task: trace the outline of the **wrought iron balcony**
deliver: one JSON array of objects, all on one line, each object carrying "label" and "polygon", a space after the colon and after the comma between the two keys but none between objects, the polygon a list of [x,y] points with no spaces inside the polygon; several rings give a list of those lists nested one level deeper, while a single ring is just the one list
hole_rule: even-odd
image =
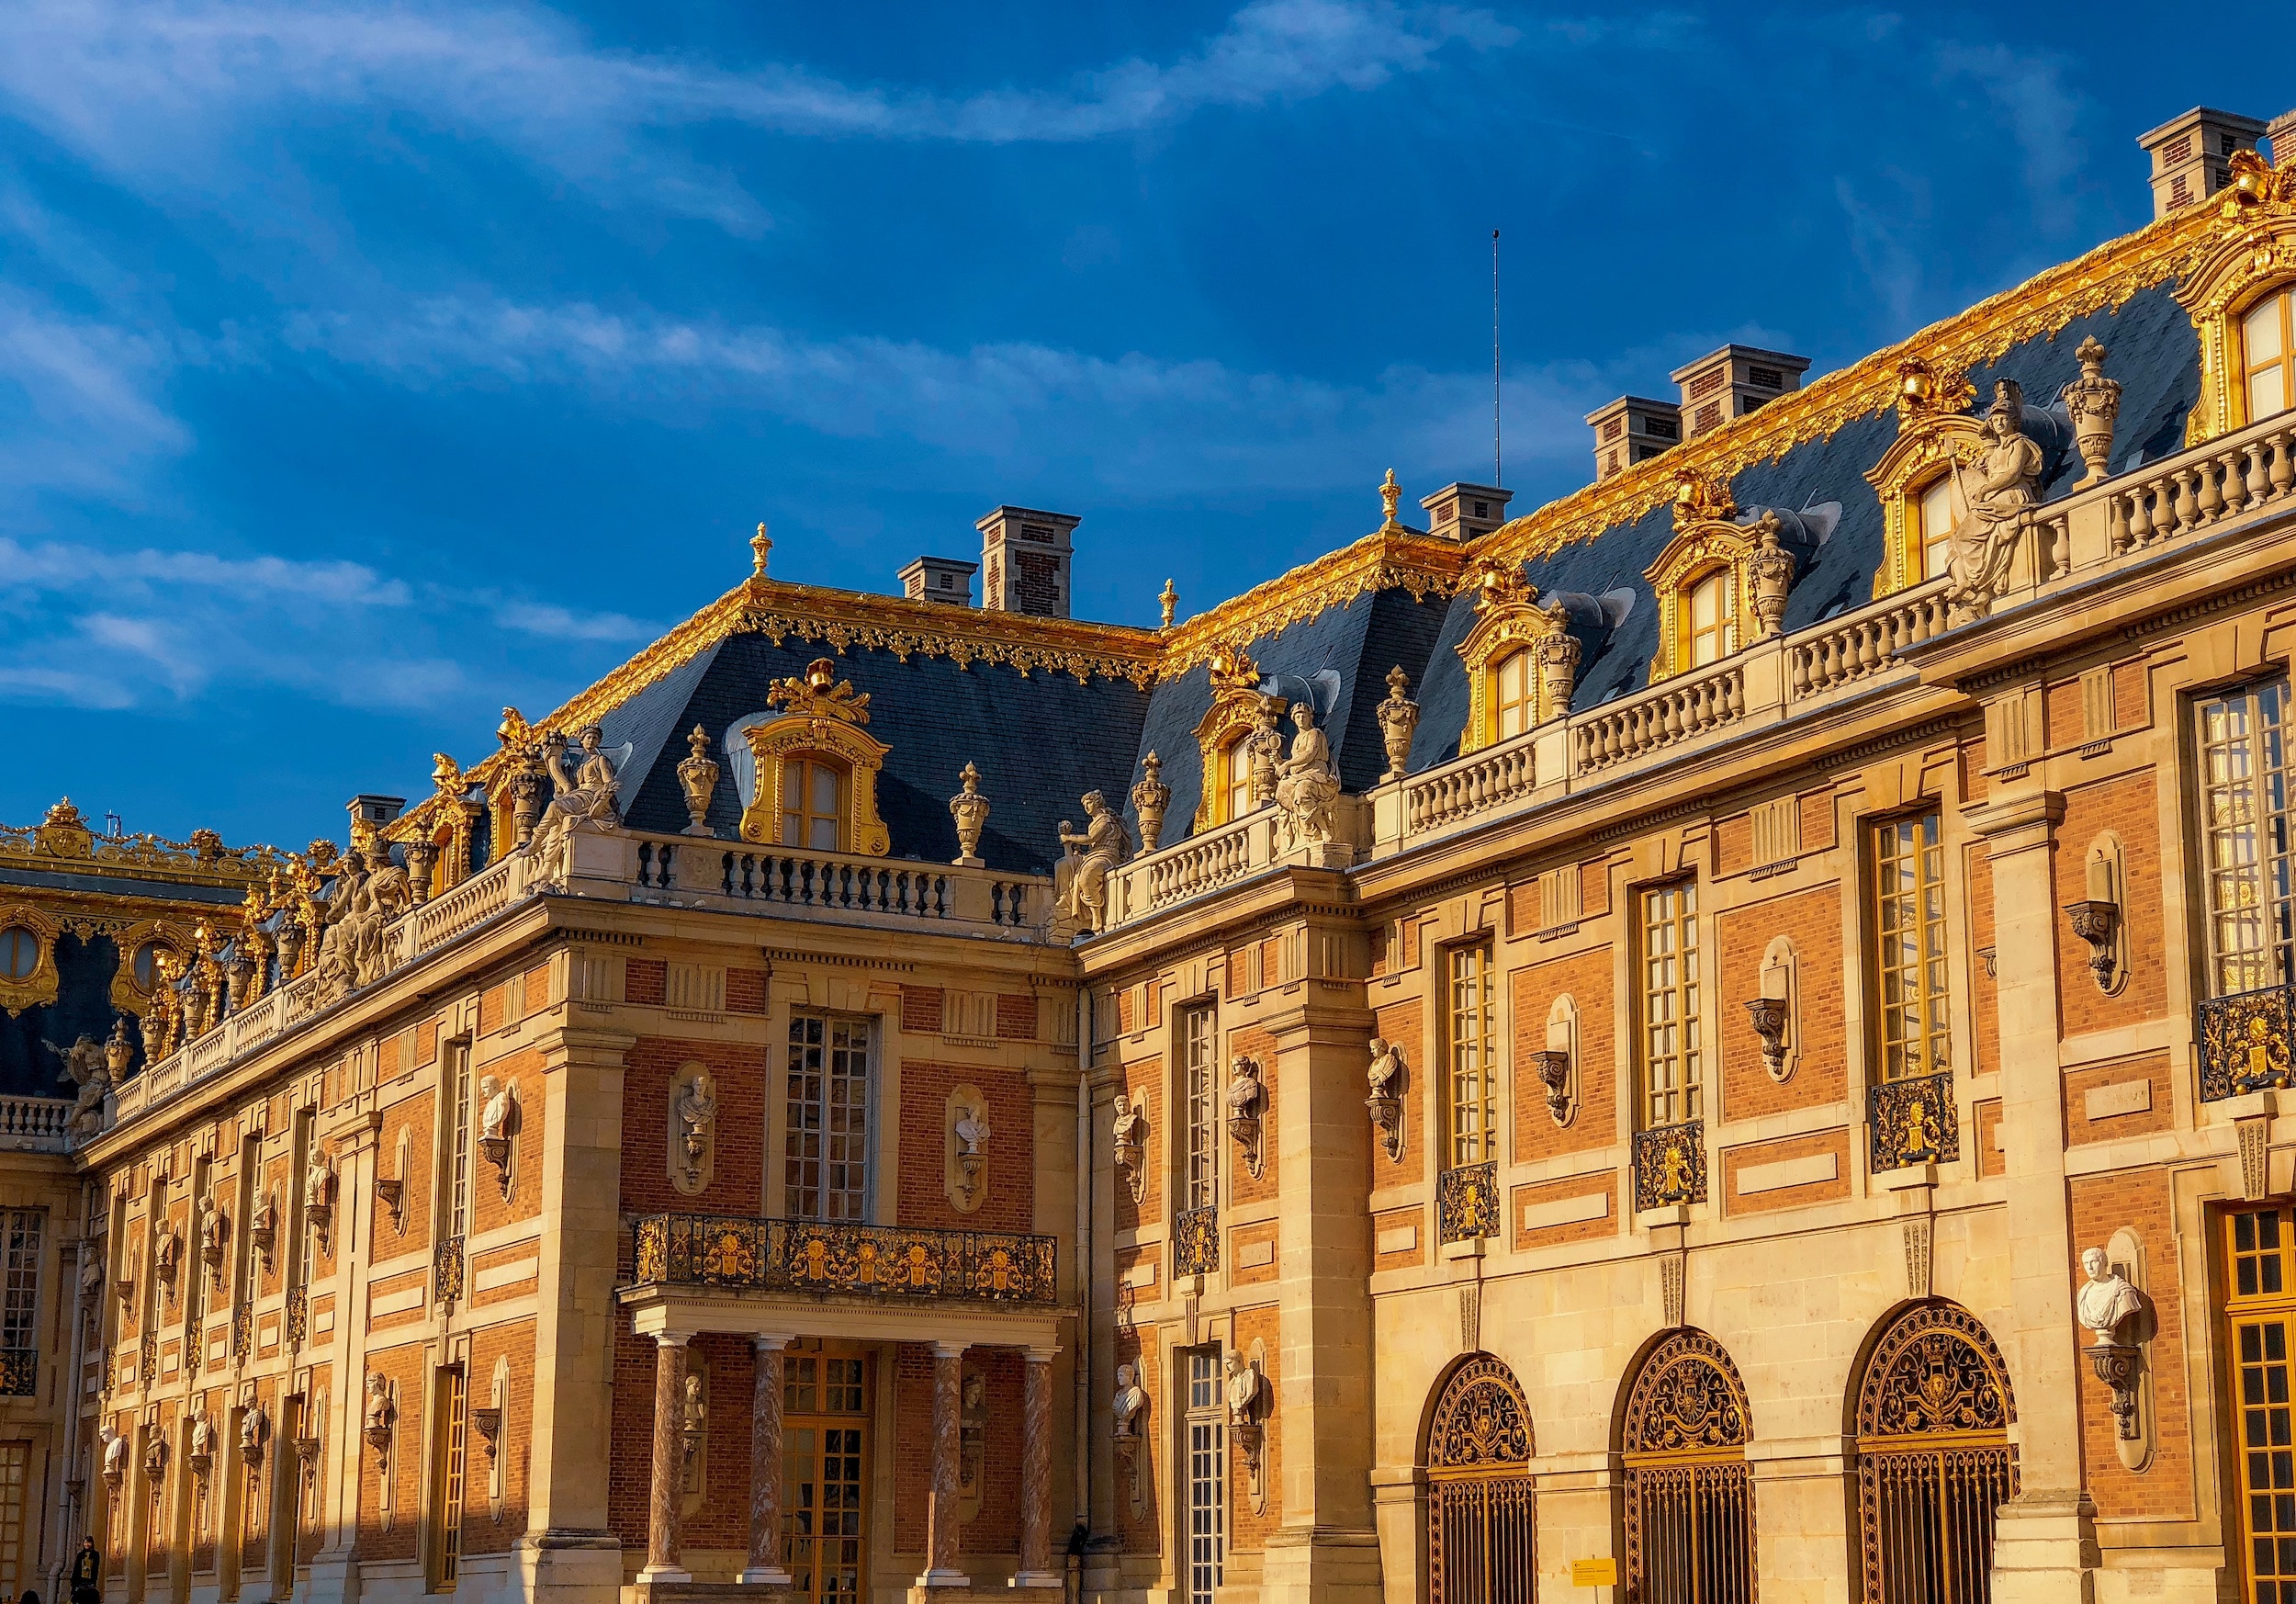
[{"label": "wrought iron balcony", "polygon": [[634,1223],[633,1282],[769,1292],[856,1295],[888,1300],[957,1300],[1038,1305],[1054,1305],[1058,1295],[1056,1243],[1051,1236],[950,1230],[738,1216],[656,1214]]},{"label": "wrought iron balcony", "polygon": [[1220,1262],[1220,1237],[1217,1208],[1209,1206],[1179,1212],[1175,1221],[1173,1239],[1174,1276],[1205,1274],[1218,1270]]},{"label": "wrought iron balcony", "polygon": [[2296,986],[2284,984],[2203,1000],[2198,1010],[2202,1049],[2199,1095],[2206,1102],[2268,1088],[2286,1088],[2296,1079]]},{"label": "wrought iron balcony", "polygon": [[1702,1119],[1653,1127],[1636,1132],[1633,1140],[1633,1201],[1637,1212],[1677,1204],[1705,1203],[1708,1196],[1707,1169]]},{"label": "wrought iron balcony", "polygon": [[1928,1163],[1950,1162],[1959,1159],[1959,1132],[1951,1070],[1876,1083],[1868,1088],[1868,1123],[1871,1169],[1876,1173]]},{"label": "wrought iron balcony", "polygon": [[1436,1203],[1438,1241],[1444,1243],[1489,1237],[1498,1233],[1500,1214],[1495,1159],[1443,1169],[1438,1178]]},{"label": "wrought iron balcony", "polygon": [[31,1348],[0,1350],[0,1396],[36,1396],[39,1370],[39,1350]]}]

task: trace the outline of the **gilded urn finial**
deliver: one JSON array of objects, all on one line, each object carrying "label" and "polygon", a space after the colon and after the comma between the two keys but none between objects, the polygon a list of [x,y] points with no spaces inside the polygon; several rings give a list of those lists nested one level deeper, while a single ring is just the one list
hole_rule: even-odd
[{"label": "gilded urn finial", "polygon": [[1398,524],[1397,514],[1401,493],[1393,468],[1386,469],[1385,478],[1379,491],[1384,508],[1384,523],[1386,527],[1395,527]]},{"label": "gilded urn finial", "polygon": [[749,542],[753,554],[753,578],[767,577],[769,555],[773,544],[769,537],[767,524],[761,520],[757,525],[755,534]]},{"label": "gilded urn finial", "polygon": [[1159,597],[1162,612],[1162,627],[1168,630],[1173,625],[1178,601],[1178,595],[1173,580],[1168,577]]}]

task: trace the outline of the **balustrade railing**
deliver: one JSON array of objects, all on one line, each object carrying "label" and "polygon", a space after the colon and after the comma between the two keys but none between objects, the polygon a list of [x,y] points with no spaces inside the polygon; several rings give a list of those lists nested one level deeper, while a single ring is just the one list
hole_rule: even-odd
[{"label": "balustrade railing", "polygon": [[1874,1083],[1868,1088],[1869,1157],[1872,1169],[1876,1173],[1928,1163],[1951,1162],[1960,1158],[1959,1133],[1952,1072],[1948,1070]]},{"label": "balustrade railing", "polygon": [[2199,1095],[2203,1101],[2216,1101],[2260,1090],[2286,1088],[2296,1081],[2296,986],[2283,984],[2204,1000],[2198,1006],[2201,1055]]},{"label": "balustrade railing", "polygon": [[1052,1236],[962,1231],[741,1216],[658,1214],[639,1218],[633,1226],[633,1283],[787,1293],[839,1293],[892,1300],[948,1300],[1049,1305],[1058,1302],[1057,1244]]},{"label": "balustrade railing", "polygon": [[1743,664],[1735,657],[1667,682],[1637,695],[1593,710],[1571,720],[1573,768],[1579,774],[1593,773],[1738,722],[1745,711]]},{"label": "balustrade railing", "polygon": [[1406,780],[1403,790],[1404,829],[1411,833],[1430,830],[1517,800],[1533,791],[1536,782],[1536,733],[1517,737]]},{"label": "balustrade railing", "polygon": [[2107,499],[2110,552],[2115,555],[2144,550],[2291,500],[2296,484],[2296,421],[2285,414],[2162,463],[2131,471],[2098,489]]},{"label": "balustrade railing", "polygon": [[0,1145],[20,1149],[63,1151],[70,1144],[69,1120],[75,1104],[72,1099],[0,1095]]},{"label": "balustrade railing", "polygon": [[1941,577],[1785,638],[1788,698],[1800,701],[1898,666],[1904,649],[1941,633],[1947,627],[1946,579]]}]

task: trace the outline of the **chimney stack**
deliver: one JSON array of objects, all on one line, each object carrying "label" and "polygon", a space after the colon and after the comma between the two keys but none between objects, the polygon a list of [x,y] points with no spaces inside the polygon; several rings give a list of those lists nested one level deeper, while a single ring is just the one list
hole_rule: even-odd
[{"label": "chimney stack", "polygon": [[2195,107],[2139,137],[2138,142],[2150,157],[2155,220],[2209,198],[2229,183],[2229,159],[2240,149],[2254,150],[2267,125],[2256,119],[2212,108]]},{"label": "chimney stack", "polygon": [[1695,439],[1732,419],[1750,413],[1777,396],[1798,388],[1801,377],[1810,365],[1808,358],[1784,353],[1728,344],[1669,375],[1682,389],[1681,414],[1686,439]]},{"label": "chimney stack", "polygon": [[980,564],[964,560],[922,555],[898,570],[905,598],[971,606],[971,576],[979,570]]},{"label": "chimney stack", "polygon": [[1465,542],[1493,532],[1505,521],[1505,507],[1513,492],[1495,487],[1456,482],[1422,500],[1421,504],[1428,514],[1428,531],[1435,536]]},{"label": "chimney stack", "polygon": [[1053,617],[1071,616],[1072,533],[1081,521],[1079,516],[1007,505],[997,507],[975,525],[983,536],[984,609]]},{"label": "chimney stack", "polygon": [[1673,402],[1626,395],[1586,415],[1585,421],[1593,430],[1598,482],[1633,465],[1655,457],[1679,441],[1682,434],[1682,410]]}]

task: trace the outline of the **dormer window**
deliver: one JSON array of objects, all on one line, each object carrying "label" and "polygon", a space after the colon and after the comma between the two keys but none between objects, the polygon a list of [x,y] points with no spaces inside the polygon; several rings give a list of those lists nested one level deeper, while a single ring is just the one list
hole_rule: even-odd
[{"label": "dormer window", "polygon": [[1686,630],[1682,661],[1694,669],[1716,661],[1738,650],[1738,639],[1734,577],[1731,570],[1720,567],[1695,580],[1688,587],[1683,616]]},{"label": "dormer window", "polygon": [[782,804],[779,844],[821,851],[838,851],[842,837],[842,802],[846,787],[843,765],[818,753],[785,756],[782,762]]},{"label": "dormer window", "polygon": [[1491,676],[1491,741],[1502,741],[1522,734],[1536,722],[1536,677],[1532,652],[1526,648],[1508,653],[1488,671]]},{"label": "dormer window", "polygon": [[2296,401],[2296,328],[2291,328],[2291,315],[2296,312],[2296,289],[2282,288],[2267,295],[2241,315],[2240,327],[2247,423],[2256,423],[2289,409]]},{"label": "dormer window", "polygon": [[1221,751],[1220,781],[1223,798],[1223,809],[1219,823],[1244,817],[1251,809],[1249,735],[1238,737]]},{"label": "dormer window", "polygon": [[1920,559],[1917,579],[1930,579],[1945,573],[1950,558],[1953,516],[1952,509],[1953,475],[1949,472],[1936,478],[1919,493],[1912,534],[1915,548]]}]

